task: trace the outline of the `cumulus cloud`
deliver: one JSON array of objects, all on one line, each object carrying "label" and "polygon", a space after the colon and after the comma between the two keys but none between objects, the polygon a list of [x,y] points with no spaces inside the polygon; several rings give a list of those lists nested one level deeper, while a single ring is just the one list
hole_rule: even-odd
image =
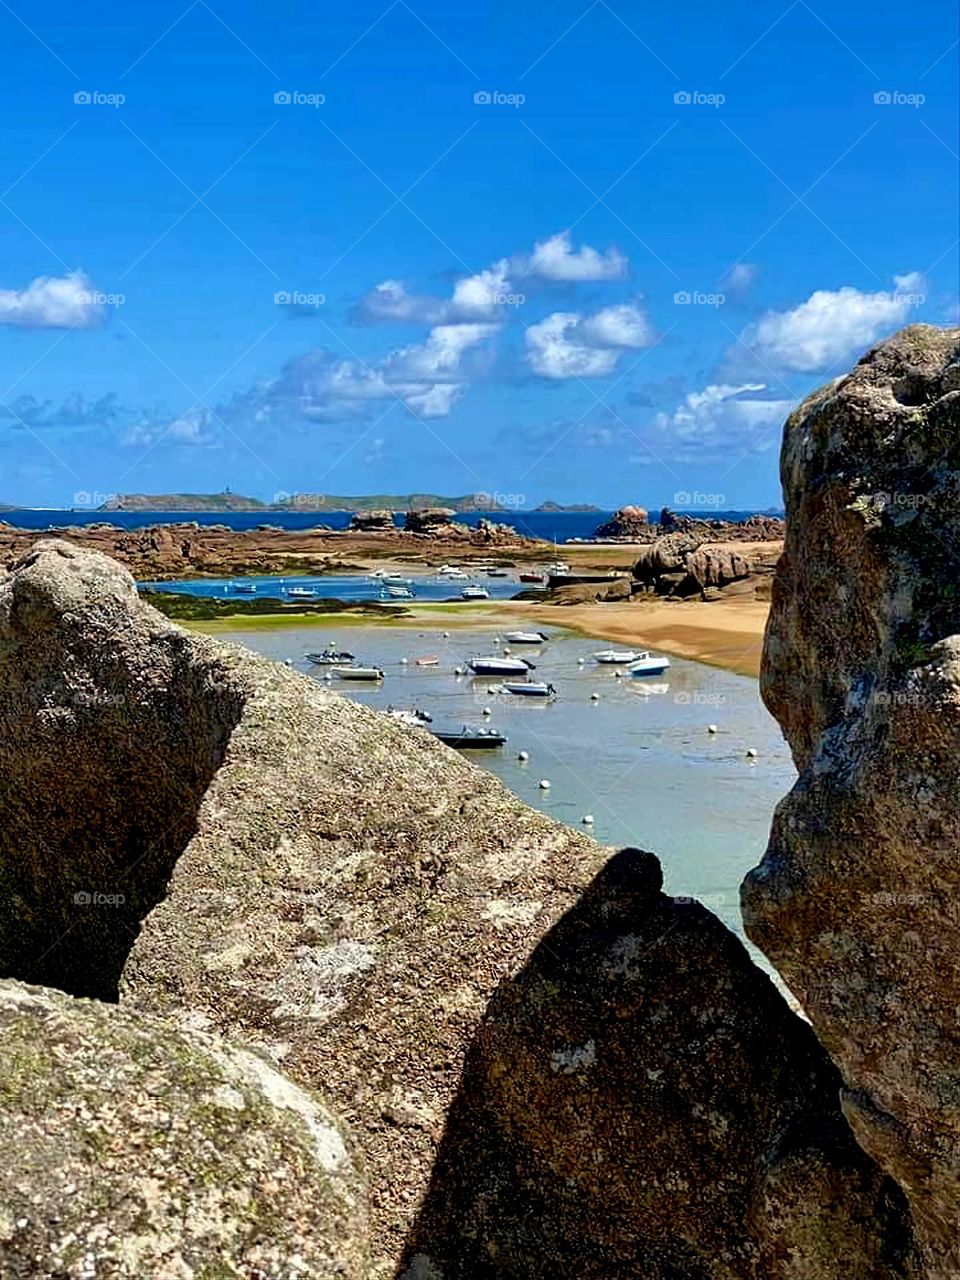
[{"label": "cumulus cloud", "polygon": [[794,401],[767,398],[769,388],[763,383],[726,384],[718,383],[690,392],[673,411],[657,413],[646,436],[659,452],[681,462],[702,462],[714,457],[728,457],[732,451],[754,450],[760,453],[778,444],[779,434],[771,429],[782,423],[793,407]]},{"label": "cumulus cloud", "polygon": [[791,371],[809,373],[821,371],[873,343],[885,332],[903,323],[913,307],[924,301],[919,287],[924,282],[918,272],[908,272],[894,278],[895,288],[891,291],[864,292],[848,285],[835,291],[818,290],[793,310],[769,311],[743,333],[741,341],[767,363]]},{"label": "cumulus cloud", "polygon": [[525,334],[528,362],[535,373],[543,377],[559,379],[595,377],[607,375],[615,369],[624,350],[645,348],[654,342],[655,335],[646,313],[636,304],[623,304],[609,307],[587,316],[574,312],[555,312],[537,324],[528,327]]},{"label": "cumulus cloud", "polygon": [[601,252],[585,244],[578,250],[573,248],[569,231],[562,231],[542,241],[536,242],[532,253],[516,261],[523,274],[554,282],[598,282],[620,280],[627,274],[628,261],[615,247]]},{"label": "cumulus cloud", "polygon": [[365,295],[353,310],[352,318],[359,323],[413,323],[434,325],[495,319],[501,314],[510,290],[509,264],[505,258],[485,270],[456,280],[449,300],[427,295],[409,293],[402,281],[394,279],[383,281]]},{"label": "cumulus cloud", "polygon": [[23,289],[0,289],[0,324],[24,328],[92,328],[103,321],[104,307],[87,276],[81,271],[74,271],[63,277],[37,277]]},{"label": "cumulus cloud", "polygon": [[742,295],[748,292],[757,277],[760,268],[755,264],[744,262],[737,262],[731,266],[722,279],[723,287],[736,295]]}]

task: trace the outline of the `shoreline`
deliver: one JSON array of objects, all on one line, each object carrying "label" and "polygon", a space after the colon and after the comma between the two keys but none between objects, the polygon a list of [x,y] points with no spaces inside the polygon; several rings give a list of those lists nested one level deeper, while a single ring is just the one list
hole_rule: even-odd
[{"label": "shoreline", "polygon": [[211,621],[181,621],[181,625],[204,634],[221,635],[242,630],[264,630],[322,626],[337,628],[363,626],[418,630],[441,622],[449,630],[485,629],[499,625],[518,625],[526,621],[541,626],[574,631],[591,638],[651,648],[668,654],[752,677],[758,678],[769,602],[740,595],[707,603],[702,601],[610,603],[552,605],[531,601],[500,601],[471,604],[443,603],[405,606],[402,615],[380,619],[347,612],[331,614],[231,615]]}]

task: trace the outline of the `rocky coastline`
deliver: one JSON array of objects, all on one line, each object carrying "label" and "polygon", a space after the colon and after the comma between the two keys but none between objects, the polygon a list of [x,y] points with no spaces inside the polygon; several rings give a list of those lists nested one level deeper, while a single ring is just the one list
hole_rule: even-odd
[{"label": "rocky coastline", "polygon": [[[742,888],[746,930],[784,978],[806,1015],[799,1018],[733,935],[702,904],[665,895],[655,853],[609,849],[525,806],[494,778],[422,735],[246,650],[187,633],[139,599],[129,568],[73,537],[2,547],[9,573],[0,579],[0,1127],[0,1274],[15,1280],[313,1280],[946,1280],[957,1275],[958,1121],[956,1088],[957,754],[960,747],[960,607],[953,583],[960,564],[960,334],[915,325],[876,347],[846,376],[807,399],[786,425],[781,465],[788,520],[764,652],[762,694],[790,742],[800,777],[775,814],[767,851]],[[707,556],[708,540],[686,526],[650,540],[649,587],[671,574],[723,576],[740,566]]]}]

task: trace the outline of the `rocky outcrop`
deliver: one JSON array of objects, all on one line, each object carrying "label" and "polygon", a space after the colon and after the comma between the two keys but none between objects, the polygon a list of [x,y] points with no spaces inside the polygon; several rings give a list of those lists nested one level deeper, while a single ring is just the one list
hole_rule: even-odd
[{"label": "rocky outcrop", "polygon": [[356,512],[352,514],[349,528],[353,532],[391,532],[396,528],[393,511],[381,510],[370,509]]},{"label": "rocky outcrop", "polygon": [[576,905],[545,935],[521,970],[500,983],[471,1047],[458,1097],[448,1121],[428,1198],[408,1248],[406,1277],[553,1279],[724,1280],[830,1277],[872,1280],[909,1273],[910,1241],[900,1193],[859,1150],[837,1108],[838,1077],[807,1025],[795,1017],[734,936],[698,903],[662,894],[660,865],[652,854],[626,849],[611,860]]},{"label": "rocky outcrop", "polygon": [[317,1098],[292,1084],[261,1057],[203,1032],[177,1027],[144,1015],[18,983],[0,982],[0,1137],[5,1155],[0,1169],[0,1272],[5,1280],[80,1280],[84,1277],[167,1280],[207,1277],[336,1277],[365,1280],[369,1241],[362,1183],[338,1122]]},{"label": "rocky outcrop", "polygon": [[[910,1274],[910,1227],[896,1190],[851,1142],[840,1118],[831,1063],[728,932],[702,908],[663,897],[655,858],[626,851],[605,868],[607,850],[525,807],[494,779],[434,742],[251,653],[184,633],[137,600],[131,577],[111,561],[63,543],[41,543],[0,588],[0,874],[0,974],[118,998],[122,1015],[238,1037],[300,1090],[319,1093],[352,1136],[370,1204],[368,1277],[407,1277],[598,1277],[877,1280]],[[269,1184],[282,1238],[299,1210],[279,1180]],[[125,1236],[125,1210],[110,1203],[95,1210]],[[36,1186],[60,1187],[53,1156]],[[202,1065],[186,1074],[206,1090],[211,1072]],[[178,1058],[158,1031],[159,1056]]]},{"label": "rocky outcrop", "polygon": [[780,471],[788,514],[787,540],[776,578],[764,654],[762,693],[791,745],[801,777],[777,810],[767,853],[742,886],[747,931],[783,974],[843,1075],[845,1112],[860,1143],[908,1194],[923,1248],[926,1276],[942,1278],[958,1274],[958,1044],[952,1029],[960,997],[957,981],[958,821],[956,764],[960,745],[960,612],[956,585],[960,568],[960,334],[917,325],[876,347],[846,377],[809,397],[786,426]]},{"label": "rocky outcrop", "polygon": [[594,536],[597,540],[621,539],[630,540],[648,536],[650,531],[648,524],[648,511],[640,506],[628,505],[617,510],[610,520],[600,525],[596,530]]},{"label": "rocky outcrop", "polygon": [[423,534],[444,533],[448,531],[457,512],[450,508],[425,508],[407,511],[404,520],[404,528],[410,533]]}]

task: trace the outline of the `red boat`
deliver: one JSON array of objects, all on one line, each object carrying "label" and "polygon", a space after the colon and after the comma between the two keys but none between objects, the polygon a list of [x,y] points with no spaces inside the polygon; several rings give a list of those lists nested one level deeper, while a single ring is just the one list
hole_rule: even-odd
[{"label": "red boat", "polygon": [[521,572],[519,575],[519,581],[521,582],[541,584],[543,583],[543,575],[538,573],[526,572]]}]

